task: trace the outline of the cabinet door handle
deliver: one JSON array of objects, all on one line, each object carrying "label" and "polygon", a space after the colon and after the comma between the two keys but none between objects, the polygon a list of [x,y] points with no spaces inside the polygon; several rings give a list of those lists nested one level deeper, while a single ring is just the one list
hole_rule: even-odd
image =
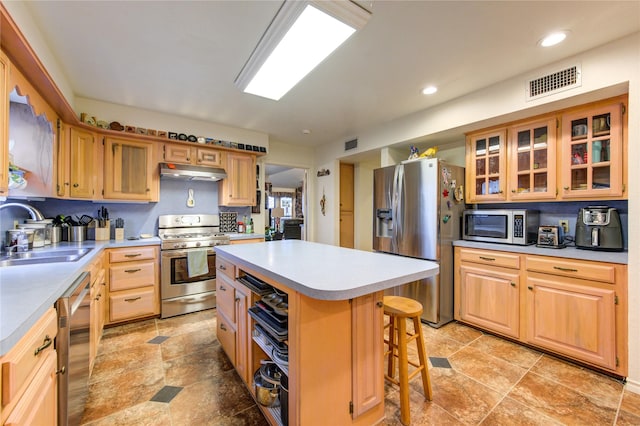
[{"label": "cabinet door handle", "polygon": [[533,290],[533,287],[531,286],[526,287],[530,290]]},{"label": "cabinet door handle", "polygon": [[510,191],[515,194],[517,192],[515,191],[517,190],[513,189]]},{"label": "cabinet door handle", "polygon": [[43,341],[43,344],[37,348],[36,348],[34,352],[34,356],[38,356],[40,352],[44,351],[47,348],[53,343],[53,341],[50,337],[49,335],[46,335]]},{"label": "cabinet door handle", "polygon": [[376,305],[378,308],[382,308],[384,305],[382,301],[378,301],[377,303],[376,301]]},{"label": "cabinet door handle", "polygon": [[220,290],[225,291],[226,291],[226,288],[225,287],[221,285],[220,288]]},{"label": "cabinet door handle", "polygon": [[224,324],[220,324],[220,326],[221,330],[226,331],[227,331],[227,329],[225,325]]},{"label": "cabinet door handle", "polygon": [[226,271],[226,267],[224,265],[220,265],[219,268],[219,269],[224,271],[225,269]]},{"label": "cabinet door handle", "polygon": [[239,302],[241,300],[240,297],[236,297],[235,300],[237,302]]},{"label": "cabinet door handle", "polygon": [[123,256],[129,258],[137,257],[143,255],[140,253],[137,253],[133,254],[127,254]]},{"label": "cabinet door handle", "polygon": [[73,184],[74,189],[75,188],[79,187],[79,184],[75,183],[76,184]]},{"label": "cabinet door handle", "polygon": [[565,268],[557,266],[554,266],[554,270],[555,269],[566,272],[578,272],[578,270],[577,269],[569,268]]},{"label": "cabinet door handle", "polygon": [[494,261],[497,259],[488,257],[483,256],[479,256],[480,259],[487,261]]},{"label": "cabinet door handle", "polygon": [[570,187],[566,186],[562,188],[565,190],[565,191],[570,189],[568,188]]},{"label": "cabinet door handle", "polygon": [[511,282],[510,284],[512,287],[516,287],[516,283],[515,282]]},{"label": "cabinet door handle", "polygon": [[141,296],[136,297],[132,298],[124,299],[124,301],[129,302],[133,302],[138,300],[141,299]]},{"label": "cabinet door handle", "polygon": [[139,268],[135,269],[130,269],[124,271],[127,273],[134,273],[142,270],[140,269],[142,268]]}]

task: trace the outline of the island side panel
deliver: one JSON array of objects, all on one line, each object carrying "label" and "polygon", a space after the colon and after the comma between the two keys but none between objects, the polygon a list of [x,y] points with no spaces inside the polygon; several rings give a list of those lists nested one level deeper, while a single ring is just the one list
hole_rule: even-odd
[{"label": "island side panel", "polygon": [[[350,404],[354,397],[354,360],[353,343],[354,333],[352,324],[353,316],[353,305],[351,300],[337,301],[328,301],[313,299],[293,291],[289,295],[290,399],[297,402],[292,407],[291,418],[296,420],[291,424],[321,426],[329,424],[352,425],[368,425],[376,423],[384,419],[384,397],[382,393],[377,404],[370,404],[370,409],[362,412],[359,416],[350,413]],[[375,378],[369,378],[373,382],[383,380],[383,370],[381,362]],[[379,354],[369,354],[376,358],[382,358],[383,347],[381,343],[375,350]],[[382,339],[382,313],[380,313],[380,339]],[[373,303],[375,299],[368,296],[368,303]],[[376,386],[378,390],[384,392],[383,386]],[[366,344],[356,344],[363,348]]]}]

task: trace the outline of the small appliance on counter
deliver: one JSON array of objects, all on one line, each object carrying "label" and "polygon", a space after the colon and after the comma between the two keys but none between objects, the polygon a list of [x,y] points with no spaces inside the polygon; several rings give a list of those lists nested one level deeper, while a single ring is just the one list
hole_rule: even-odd
[{"label": "small appliance on counter", "polygon": [[616,209],[605,206],[590,206],[579,210],[576,226],[575,241],[576,248],[584,249],[608,251],[623,251],[624,249],[622,228],[620,218]]},{"label": "small appliance on counter", "polygon": [[565,248],[564,237],[563,228],[559,226],[547,225],[543,225],[538,227],[538,237],[536,247],[553,248]]}]

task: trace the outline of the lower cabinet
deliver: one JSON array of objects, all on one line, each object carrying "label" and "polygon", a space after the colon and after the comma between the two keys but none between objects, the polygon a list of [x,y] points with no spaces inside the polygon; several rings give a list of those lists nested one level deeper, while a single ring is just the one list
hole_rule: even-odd
[{"label": "lower cabinet", "polygon": [[2,367],[1,420],[2,425],[55,425],[57,421],[57,353],[53,345],[57,332],[57,315],[55,309],[51,307],[7,354],[0,358],[0,363]]},{"label": "lower cabinet", "polygon": [[[350,300],[327,301],[307,297],[244,266],[234,265],[231,260],[218,253],[216,257],[217,267],[217,337],[236,370],[257,401],[253,374],[265,363],[275,363],[288,378],[288,410],[284,414],[290,425],[324,425],[328,424],[355,425],[375,424],[384,418],[383,314],[382,291]],[[256,289],[255,282],[284,295],[288,307],[286,319],[279,327],[286,327],[284,338],[276,323],[274,334],[268,331],[270,325],[254,318],[263,298]],[[257,403],[271,425],[283,425],[281,408],[266,407]],[[276,345],[286,345],[287,361],[280,360]],[[263,336],[264,331],[272,335]],[[280,343],[275,342],[280,335]]]},{"label": "lower cabinet", "polygon": [[107,323],[112,324],[156,315],[160,314],[159,275],[159,248],[155,246],[143,246],[112,249],[108,251],[109,264],[108,269],[108,316]]},{"label": "lower cabinet", "polygon": [[89,352],[90,368],[90,372],[92,371],[102,334],[105,322],[106,292],[106,281],[102,255],[91,265],[90,310],[90,347]]},{"label": "lower cabinet", "polygon": [[456,274],[455,279],[455,318],[459,320],[559,355],[567,357],[622,376],[627,376],[627,265],[543,256],[520,254],[455,247]]}]

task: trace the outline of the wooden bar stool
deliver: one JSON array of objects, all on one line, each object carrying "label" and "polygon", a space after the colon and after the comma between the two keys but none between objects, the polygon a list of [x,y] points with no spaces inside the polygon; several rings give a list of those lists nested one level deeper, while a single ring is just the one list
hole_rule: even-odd
[{"label": "wooden bar stool", "polygon": [[[423,337],[420,318],[423,311],[422,305],[413,299],[396,296],[384,296],[383,300],[384,306],[384,314],[389,316],[390,322],[384,327],[389,329],[389,336],[383,341],[388,345],[388,349],[385,353],[388,357],[388,366],[385,378],[389,381],[399,386],[400,390],[401,422],[405,425],[410,424],[409,392],[409,382],[416,374],[421,373],[424,391],[427,400],[432,400],[432,391],[427,358]],[[407,353],[407,345],[415,339],[420,363],[409,361]],[[414,333],[407,332],[406,319],[413,320]],[[398,357],[399,381],[395,377],[395,357]],[[409,374],[408,368],[410,363],[416,369]]]}]

